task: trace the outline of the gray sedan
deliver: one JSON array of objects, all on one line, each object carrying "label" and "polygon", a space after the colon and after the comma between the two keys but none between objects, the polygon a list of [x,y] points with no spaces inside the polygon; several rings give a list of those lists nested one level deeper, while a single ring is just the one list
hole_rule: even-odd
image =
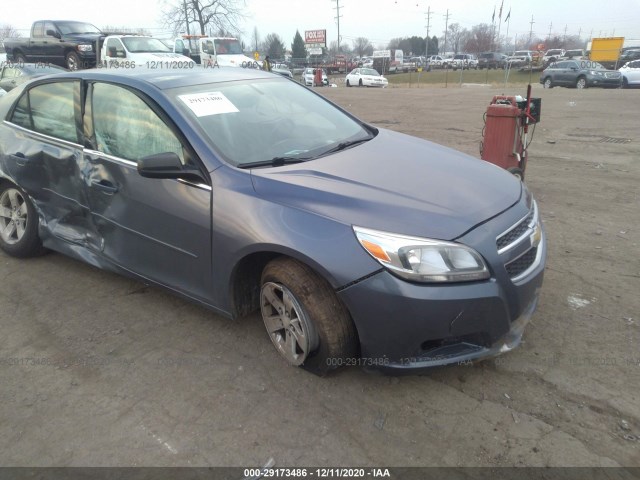
[{"label": "gray sedan", "polygon": [[620,72],[607,70],[599,63],[588,60],[564,60],[553,63],[543,71],[540,77],[540,82],[546,88],[552,88],[555,86],[573,87],[581,89],[589,87],[610,87],[617,88],[622,85],[622,76]]},{"label": "gray sedan", "polygon": [[229,67],[210,71],[82,71],[45,77],[12,90],[0,102],[0,248],[16,257],[35,256],[47,249],[156,285],[234,319],[259,310],[269,338],[286,363],[320,374],[348,364],[402,373],[492,356],[515,348],[535,308],[543,277],[547,244],[536,204],[526,186],[504,170],[445,147],[366,124],[310,90],[272,73]]}]

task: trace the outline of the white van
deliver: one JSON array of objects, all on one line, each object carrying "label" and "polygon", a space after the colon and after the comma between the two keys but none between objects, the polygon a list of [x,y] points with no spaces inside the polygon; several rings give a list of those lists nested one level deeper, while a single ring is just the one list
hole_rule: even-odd
[{"label": "white van", "polygon": [[205,37],[198,39],[200,50],[201,63],[205,66],[212,66],[217,64],[218,66],[251,67],[259,67],[259,64],[251,58],[244,55],[241,44],[236,38],[226,37]]}]

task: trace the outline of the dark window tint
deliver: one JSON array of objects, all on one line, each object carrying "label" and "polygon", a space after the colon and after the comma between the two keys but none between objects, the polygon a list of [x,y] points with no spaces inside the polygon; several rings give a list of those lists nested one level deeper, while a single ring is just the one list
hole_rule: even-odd
[{"label": "dark window tint", "polygon": [[74,90],[79,87],[78,82],[59,82],[45,84],[34,87],[24,93],[12,115],[11,121],[16,124],[53,137],[76,143],[78,142],[74,111]]}]

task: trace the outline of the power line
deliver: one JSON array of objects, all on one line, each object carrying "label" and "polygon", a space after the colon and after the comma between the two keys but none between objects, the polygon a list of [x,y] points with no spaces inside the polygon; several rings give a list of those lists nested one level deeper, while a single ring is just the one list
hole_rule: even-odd
[{"label": "power line", "polygon": [[[337,11],[336,12],[336,17],[334,17],[337,21],[337,52],[339,55],[340,51],[340,19],[343,15],[340,15],[340,0],[335,0],[336,3],[336,7],[332,8]],[[330,0],[333,2],[334,0]]]},{"label": "power line", "polygon": [[429,5],[426,15],[427,23],[426,29],[427,27],[427,34],[426,43],[425,56],[429,57],[429,49],[430,39],[429,35],[430,25],[430,21],[431,15],[435,12],[431,12],[430,7]]}]

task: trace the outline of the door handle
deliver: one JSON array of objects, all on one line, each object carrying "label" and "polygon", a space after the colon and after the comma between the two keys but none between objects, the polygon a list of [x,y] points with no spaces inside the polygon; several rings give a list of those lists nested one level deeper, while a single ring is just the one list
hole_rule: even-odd
[{"label": "door handle", "polygon": [[16,158],[16,164],[19,166],[25,166],[27,161],[26,156],[21,152],[17,152],[11,155]]},{"label": "door handle", "polygon": [[118,191],[118,187],[108,180],[103,179],[99,181],[94,180],[91,182],[92,186],[99,189],[108,194],[113,194],[117,192]]}]

